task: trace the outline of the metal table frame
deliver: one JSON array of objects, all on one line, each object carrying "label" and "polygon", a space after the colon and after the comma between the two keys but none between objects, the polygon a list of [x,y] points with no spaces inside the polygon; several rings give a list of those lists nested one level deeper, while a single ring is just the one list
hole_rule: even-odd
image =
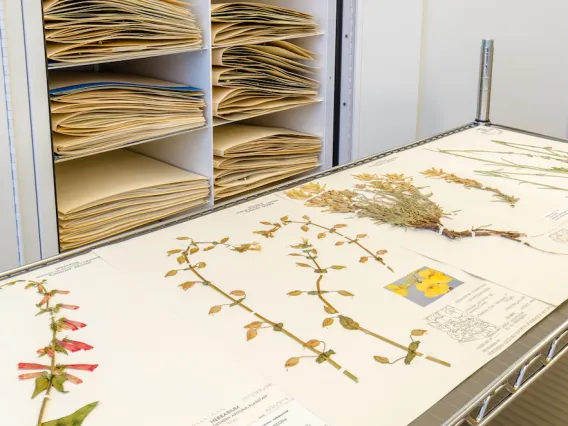
[{"label": "metal table frame", "polygon": [[[135,237],[189,221],[257,199],[261,197],[359,166],[404,151],[480,126],[508,130],[551,140],[568,143],[568,140],[556,138],[505,126],[492,124],[489,119],[493,54],[493,41],[484,39],[482,46],[479,99],[477,119],[473,122],[428,138],[356,161],[316,174],[296,179],[272,188],[226,202],[210,208],[183,217],[167,220],[108,239],[0,274],[0,281],[8,278],[66,260],[98,248],[130,239]],[[568,353],[568,320],[563,319],[563,323],[548,334],[508,368],[495,376],[485,389],[460,408],[448,419],[443,421],[444,426],[482,426],[488,423],[564,355]],[[428,423],[421,418],[412,423],[417,425]],[[451,396],[455,389],[443,399],[442,403]],[[436,411],[434,406],[429,412]]]}]

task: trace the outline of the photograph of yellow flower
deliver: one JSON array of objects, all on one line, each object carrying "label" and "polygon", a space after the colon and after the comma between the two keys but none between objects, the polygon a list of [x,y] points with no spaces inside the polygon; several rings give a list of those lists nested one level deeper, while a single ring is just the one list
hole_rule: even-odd
[{"label": "photograph of yellow flower", "polygon": [[429,305],[464,283],[442,272],[427,267],[423,267],[390,284],[384,288],[415,303],[424,307]]}]

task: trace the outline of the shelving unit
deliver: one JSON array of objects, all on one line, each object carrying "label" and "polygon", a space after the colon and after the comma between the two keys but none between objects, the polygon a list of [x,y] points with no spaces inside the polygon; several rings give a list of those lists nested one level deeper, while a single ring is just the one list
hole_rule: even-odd
[{"label": "shelving unit", "polygon": [[[126,148],[177,167],[207,177],[213,189],[213,126],[226,124],[226,121],[214,120],[212,106],[212,50],[218,48],[212,46],[210,21],[212,4],[227,2],[215,0],[193,0],[190,7],[196,15],[198,26],[203,30],[203,47],[164,54],[153,52],[137,59],[120,59],[76,66],[65,64],[47,64],[44,38],[42,2],[22,0],[25,26],[32,122],[32,131],[35,156],[35,170],[37,179],[38,203],[42,259],[59,253],[56,199],[54,184],[54,160],[52,148],[48,90],[49,73],[60,69],[99,72],[116,72],[134,74],[190,85],[204,90],[206,103],[205,114],[207,126],[163,137],[133,143]],[[317,55],[315,66],[319,68],[320,93],[317,102],[248,120],[245,123],[287,128],[311,134],[320,137],[323,144],[320,171],[332,167],[335,70],[335,44],[336,0],[260,0],[253,2],[282,7],[313,15],[319,26],[317,34],[311,34],[305,37],[285,37],[278,40],[292,40],[295,44],[312,51]],[[206,207],[214,205],[213,192]]]}]

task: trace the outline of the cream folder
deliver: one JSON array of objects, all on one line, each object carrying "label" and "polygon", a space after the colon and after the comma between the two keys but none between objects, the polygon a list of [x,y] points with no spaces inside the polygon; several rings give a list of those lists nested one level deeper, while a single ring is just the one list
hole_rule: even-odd
[{"label": "cream folder", "polygon": [[80,64],[119,59],[126,59],[197,48],[202,45],[202,32],[197,24],[195,15],[192,11],[189,4],[184,1],[164,0],[88,0],[84,1],[68,0],[43,0],[43,6],[47,54],[50,65]]},{"label": "cream folder", "polygon": [[62,249],[68,249],[91,243],[99,240],[154,221],[187,211],[198,205],[206,203],[210,192],[208,180],[204,177],[177,168],[137,153],[123,149],[56,164],[55,170],[60,238]]},{"label": "cream folder", "polygon": [[166,136],[200,127],[205,125],[203,92],[199,89],[186,85],[128,74],[69,72],[58,71],[50,73],[50,105],[52,116],[52,136],[54,151],[59,160],[92,154],[121,147],[133,143]]},{"label": "cream folder", "polygon": [[212,37],[215,46],[225,46],[252,43],[258,43],[284,37],[303,36],[317,33],[318,28],[313,16],[292,10],[270,5],[241,2],[234,2],[212,5]]}]

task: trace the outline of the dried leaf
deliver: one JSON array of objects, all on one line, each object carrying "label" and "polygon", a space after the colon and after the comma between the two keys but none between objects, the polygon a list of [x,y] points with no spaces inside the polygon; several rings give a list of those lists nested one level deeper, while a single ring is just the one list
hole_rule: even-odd
[{"label": "dried leaf", "polygon": [[380,356],[375,356],[374,359],[378,362],[382,364],[390,364],[390,360],[388,358]]},{"label": "dried leaf", "polygon": [[60,376],[55,376],[52,380],[52,386],[57,390],[62,393],[67,393],[64,388],[64,384],[67,380],[68,379],[64,376],[58,375]]},{"label": "dried leaf", "polygon": [[368,262],[369,258],[367,257],[361,257],[359,261],[360,263],[364,263]]},{"label": "dried leaf", "polygon": [[195,286],[196,282],[186,282],[184,283],[179,285],[179,287],[186,291],[190,289]]},{"label": "dried leaf", "polygon": [[328,273],[327,269],[315,269],[314,272],[320,274],[324,274]]},{"label": "dried leaf", "polygon": [[230,293],[230,294],[235,296],[242,297],[246,295],[246,293],[244,291],[240,290],[235,290]]},{"label": "dried leaf", "polygon": [[205,262],[199,262],[196,266],[198,267],[196,268],[202,269],[206,267],[207,266]]},{"label": "dried leaf", "polygon": [[282,323],[278,323],[274,325],[273,330],[276,332],[282,332],[284,328],[284,324]]},{"label": "dried leaf", "polygon": [[335,309],[330,307],[326,305],[324,307],[325,312],[331,315],[337,314],[338,313]]},{"label": "dried leaf", "polygon": [[178,237],[177,240],[183,241],[190,240],[192,239],[188,237]]},{"label": "dried leaf", "polygon": [[303,225],[301,228],[302,231],[307,232],[309,231],[309,227],[307,225]]},{"label": "dried leaf", "polygon": [[360,330],[360,326],[357,322],[352,319],[348,317],[342,316],[339,317],[341,325],[346,329],[352,331],[356,330]]},{"label": "dried leaf", "polygon": [[311,196],[311,195],[299,189],[295,189],[287,191],[285,193],[289,198],[299,200],[307,200],[312,197]]},{"label": "dried leaf", "polygon": [[338,242],[334,245],[338,246],[341,246],[345,244],[345,242],[341,241]]},{"label": "dried leaf", "polygon": [[254,329],[249,329],[247,332],[247,341],[249,341],[257,337],[258,333],[257,329],[252,328]]},{"label": "dried leaf", "polygon": [[72,414],[68,416],[47,422],[42,423],[42,426],[82,426],[83,422],[93,409],[95,409],[99,402],[94,402],[83,407]]},{"label": "dried leaf", "polygon": [[298,257],[306,257],[302,255],[297,253],[292,253],[290,254],[289,255],[289,256]]},{"label": "dried leaf", "polygon": [[297,263],[296,262],[297,266],[306,268],[310,268],[311,266],[309,264],[301,263]]},{"label": "dried leaf", "polygon": [[377,255],[381,256],[387,254],[388,252],[388,250],[379,250],[378,252],[377,250]]},{"label": "dried leaf", "polygon": [[339,294],[343,296],[350,297],[356,296],[355,295],[349,292],[344,290],[341,290],[337,292],[339,293]]},{"label": "dried leaf", "polygon": [[180,249],[173,249],[175,250],[171,250],[167,252],[169,256],[170,255],[177,254],[177,253],[181,253],[183,251]]},{"label": "dried leaf", "polygon": [[224,244],[228,242],[230,240],[228,239],[230,238],[226,237],[220,240],[221,245],[222,244]]},{"label": "dried leaf", "polygon": [[317,348],[322,342],[316,339],[313,339],[306,342],[304,346],[312,348]]},{"label": "dried leaf", "polygon": [[292,296],[299,296],[303,294],[303,292],[299,290],[297,290],[287,293],[287,295]]},{"label": "dried leaf", "polygon": [[185,256],[182,255],[177,258],[177,261],[180,265],[186,263],[186,260]]},{"label": "dried leaf", "polygon": [[285,216],[280,219],[282,222],[286,222],[289,221],[289,217],[287,216]]},{"label": "dried leaf", "polygon": [[213,315],[220,312],[222,310],[222,306],[218,305],[216,305],[211,308],[209,312],[209,315]]},{"label": "dried leaf", "polygon": [[205,248],[204,251],[209,251],[214,249],[216,247],[214,246],[209,246]]},{"label": "dried leaf", "polygon": [[201,250],[197,247],[193,247],[194,248],[191,248],[189,253],[191,254],[189,255],[192,255],[197,253]]},{"label": "dried leaf", "polygon": [[358,239],[362,239],[367,237],[367,234],[358,234],[356,238]]},{"label": "dried leaf", "polygon": [[288,367],[293,367],[299,364],[300,360],[300,359],[296,357],[292,357],[286,361],[285,367],[290,368]]},{"label": "dried leaf", "polygon": [[172,270],[168,272],[165,276],[166,277],[171,277],[177,275],[178,271],[176,270]]},{"label": "dried leaf", "polygon": [[334,324],[334,319],[332,318],[325,318],[322,325],[324,327],[328,327]]},{"label": "dried leaf", "polygon": [[245,326],[244,328],[251,329],[256,329],[260,328],[263,324],[264,323],[259,321],[255,321]]},{"label": "dried leaf", "polygon": [[33,393],[32,398],[34,398],[42,392],[46,390],[49,385],[49,381],[47,377],[43,376],[41,376],[35,379],[35,388]]},{"label": "dried leaf", "polygon": [[317,237],[318,239],[322,239],[326,238],[327,234],[323,232],[321,233],[319,233]]},{"label": "dried leaf", "polygon": [[333,265],[329,268],[336,270],[342,270],[347,268],[345,266],[337,265]]},{"label": "dried leaf", "polygon": [[264,221],[261,221],[263,222],[259,222],[263,225],[268,226],[272,226],[272,223]]},{"label": "dried leaf", "polygon": [[314,254],[317,255],[318,253],[317,249],[314,248],[310,251]]},{"label": "dried leaf", "polygon": [[419,337],[425,335],[427,332],[427,330],[415,329],[416,330],[412,330],[411,335],[414,336]]},{"label": "dried leaf", "polygon": [[410,365],[417,355],[417,351],[419,347],[420,343],[419,341],[414,341],[409,345],[408,349],[409,351],[406,357],[404,362],[406,365]]},{"label": "dried leaf", "polygon": [[338,229],[345,228],[349,226],[345,224],[336,224],[338,225],[334,225],[333,228]]}]

